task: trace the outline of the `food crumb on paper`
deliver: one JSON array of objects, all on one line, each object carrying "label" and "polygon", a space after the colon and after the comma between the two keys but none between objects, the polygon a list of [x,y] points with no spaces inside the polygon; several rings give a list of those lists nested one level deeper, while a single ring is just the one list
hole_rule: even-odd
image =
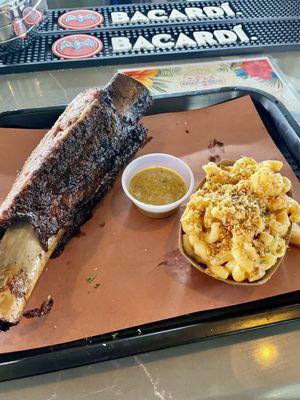
[{"label": "food crumb on paper", "polygon": [[224,153],[225,151],[225,147],[224,143],[216,139],[211,139],[213,140],[210,140],[208,145],[208,149],[211,154],[208,159],[211,162],[219,162],[221,159],[221,154],[219,153]]},{"label": "food crumb on paper", "polygon": [[218,155],[214,155],[216,156],[209,156],[209,161],[212,162],[219,162],[221,159],[222,158]]},{"label": "food crumb on paper", "polygon": [[47,299],[43,302],[39,308],[35,308],[24,312],[23,315],[25,318],[29,318],[40,317],[48,314],[51,310],[54,302],[50,294]]},{"label": "food crumb on paper", "polygon": [[144,147],[153,140],[153,136],[148,136],[145,140],[141,146],[142,149]]},{"label": "food crumb on paper", "polygon": [[208,148],[211,149],[212,149],[217,147],[222,148],[222,152],[224,152],[224,143],[216,139],[212,139],[214,140],[210,140],[209,143]]}]

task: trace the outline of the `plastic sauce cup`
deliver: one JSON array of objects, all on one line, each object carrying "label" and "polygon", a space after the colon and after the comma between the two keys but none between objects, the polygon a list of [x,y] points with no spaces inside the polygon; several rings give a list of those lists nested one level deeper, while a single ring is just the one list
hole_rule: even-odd
[{"label": "plastic sauce cup", "polygon": [[[186,200],[187,200],[193,191],[194,187],[194,177],[191,169],[184,161],[172,155],[161,153],[154,153],[152,154],[148,154],[135,159],[126,167],[122,175],[122,188],[127,196],[138,208],[141,213],[152,218],[163,218],[169,216]],[[186,184],[187,191],[183,197],[174,202],[163,205],[152,205],[144,203],[138,200],[129,193],[129,186],[132,178],[139,172],[150,167],[167,167],[177,172],[182,178]]]}]

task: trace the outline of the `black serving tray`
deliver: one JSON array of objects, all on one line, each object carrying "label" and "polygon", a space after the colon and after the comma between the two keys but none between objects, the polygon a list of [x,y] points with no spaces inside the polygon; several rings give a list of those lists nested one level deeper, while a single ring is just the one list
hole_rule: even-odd
[{"label": "black serving tray", "polygon": [[[185,315],[179,317],[135,327],[118,332],[86,338],[68,343],[29,350],[10,353],[0,355],[0,381],[42,373],[130,355],[164,348],[228,334],[261,328],[269,325],[286,323],[300,318],[300,290],[289,293],[239,305]],[[271,136],[289,163],[300,181],[300,128],[283,104],[272,96],[264,92],[247,88],[236,87],[194,92],[190,94],[156,96],[150,114],[188,110],[219,103],[243,96],[250,95],[261,118]],[[31,109],[0,113],[0,127],[37,128],[50,128],[65,107],[53,107],[50,108]]]}]

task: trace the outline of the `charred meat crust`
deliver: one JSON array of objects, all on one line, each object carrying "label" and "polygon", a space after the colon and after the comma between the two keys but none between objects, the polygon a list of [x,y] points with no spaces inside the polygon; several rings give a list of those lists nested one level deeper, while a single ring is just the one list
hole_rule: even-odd
[{"label": "charred meat crust", "polygon": [[92,210],[96,204],[100,201],[111,188],[115,179],[115,178],[124,165],[129,162],[145,139],[146,133],[146,129],[142,132],[138,132],[138,137],[136,137],[137,132],[133,133],[133,137],[127,136],[127,144],[130,144],[130,150],[126,154],[122,153],[115,155],[114,166],[105,176],[102,181],[99,189],[95,195],[87,202],[82,205],[74,216],[72,225],[68,227],[67,231],[62,237],[52,256],[52,258],[57,256],[61,254],[64,248],[67,243],[79,230],[81,225],[87,221],[88,219],[92,217]]},{"label": "charred meat crust", "polygon": [[25,311],[24,313],[23,311],[23,317],[31,319],[29,318],[41,317],[46,315],[49,314],[53,306],[54,302],[50,295],[49,295],[47,299],[44,301],[42,303],[40,307]]},{"label": "charred meat crust", "polygon": [[102,90],[90,89],[76,97],[43,139],[26,162],[9,194],[0,208],[0,235],[3,235],[7,227],[19,220],[27,220],[37,233],[42,246],[46,251],[49,238],[54,235],[62,228],[66,230],[54,254],[58,254],[69,239],[90,216],[94,206],[110,188],[117,174],[132,157],[146,138],[146,129],[136,121],[149,109],[152,101],[148,91],[139,83],[126,76],[119,74]]},{"label": "charred meat crust", "polygon": [[9,321],[4,321],[0,320],[0,332],[5,332],[11,328],[11,327],[16,325],[20,322],[19,321],[15,323],[7,322]]}]

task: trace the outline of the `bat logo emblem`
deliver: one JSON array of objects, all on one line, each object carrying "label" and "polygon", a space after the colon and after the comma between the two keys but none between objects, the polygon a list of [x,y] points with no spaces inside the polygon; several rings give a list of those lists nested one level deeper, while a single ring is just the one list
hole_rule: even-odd
[{"label": "bat logo emblem", "polygon": [[75,50],[79,50],[83,48],[85,46],[89,47],[92,49],[94,49],[96,47],[96,43],[91,39],[85,39],[87,40],[79,41],[79,40],[71,42],[72,41],[64,41],[60,44],[59,49],[62,51],[67,48],[72,48]]},{"label": "bat logo emblem", "polygon": [[91,20],[94,22],[96,22],[98,20],[97,16],[91,13],[87,14],[83,14],[73,15],[72,14],[68,15],[65,19],[65,22],[75,21],[79,23],[82,23],[87,20]]}]

